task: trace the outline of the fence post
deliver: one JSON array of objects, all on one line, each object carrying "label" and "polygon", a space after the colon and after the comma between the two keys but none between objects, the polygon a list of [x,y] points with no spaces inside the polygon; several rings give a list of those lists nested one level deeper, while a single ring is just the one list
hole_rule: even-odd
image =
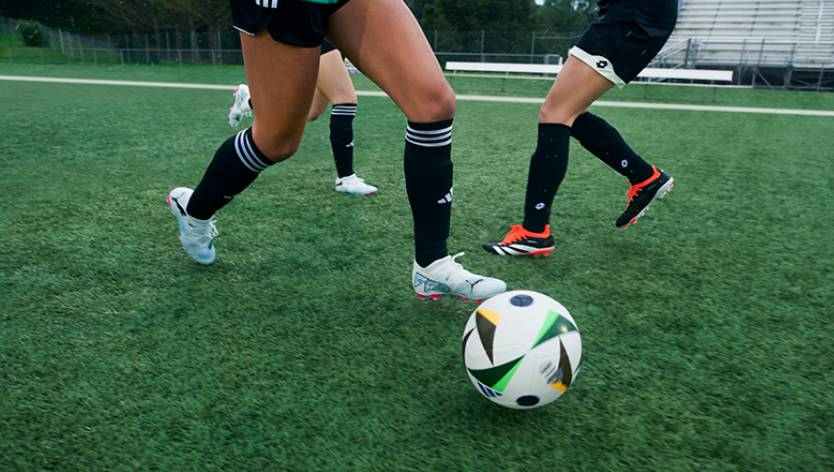
[{"label": "fence post", "polygon": [[223,59],[222,50],[223,52],[222,37],[221,32],[219,29],[216,34],[217,34],[217,48],[218,63],[222,65],[223,63]]},{"label": "fence post", "polygon": [[531,34],[531,38],[530,57],[530,63],[534,63],[535,45],[536,37],[536,33],[534,30]]},{"label": "fence post", "polygon": [[485,32],[482,28],[481,33],[481,41],[480,48],[481,58],[481,62],[484,63],[485,61],[485,54],[484,56],[485,48]]},{"label": "fence post", "polygon": [[84,56],[84,47],[82,39],[80,35],[76,35],[78,41],[79,51],[79,56],[82,62],[83,63],[85,59]]},{"label": "fence post", "polygon": [[438,30],[435,29],[434,32],[434,51],[437,52],[438,44]]}]

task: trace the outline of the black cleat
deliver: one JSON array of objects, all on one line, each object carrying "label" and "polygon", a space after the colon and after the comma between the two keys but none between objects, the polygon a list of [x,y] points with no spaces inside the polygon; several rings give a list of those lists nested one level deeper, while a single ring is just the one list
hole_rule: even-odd
[{"label": "black cleat", "polygon": [[672,189],[674,184],[674,180],[670,175],[663,171],[653,167],[653,175],[644,181],[636,184],[632,185],[627,195],[628,201],[627,207],[614,224],[621,229],[627,229],[629,224],[636,224],[639,219],[643,216],[651,203],[656,199],[663,199]]},{"label": "black cleat", "polygon": [[550,226],[546,225],[545,230],[540,233],[534,233],[524,229],[522,225],[513,225],[505,237],[501,242],[489,242],[484,244],[483,247],[487,252],[503,256],[507,255],[512,256],[542,256],[547,255],[555,249],[555,244],[554,239],[550,233]]}]

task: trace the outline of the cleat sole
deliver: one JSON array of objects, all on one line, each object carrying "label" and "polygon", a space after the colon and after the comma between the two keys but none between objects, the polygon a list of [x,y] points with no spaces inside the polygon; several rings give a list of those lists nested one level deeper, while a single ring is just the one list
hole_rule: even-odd
[{"label": "cleat sole", "polygon": [[484,299],[471,299],[461,295],[449,293],[450,294],[430,294],[428,295],[415,292],[415,294],[419,299],[423,300],[427,300],[436,301],[441,299],[445,295],[451,295],[456,297],[466,302],[473,302],[478,304],[482,303]]}]

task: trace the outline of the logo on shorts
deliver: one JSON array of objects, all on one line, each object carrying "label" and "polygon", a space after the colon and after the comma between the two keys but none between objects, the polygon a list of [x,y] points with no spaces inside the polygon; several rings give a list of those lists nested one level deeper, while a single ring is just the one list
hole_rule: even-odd
[{"label": "logo on shorts", "polygon": [[278,5],[278,0],[255,0],[256,5],[266,8],[277,9]]},{"label": "logo on shorts", "polygon": [[608,65],[609,64],[608,61],[602,60],[601,60],[596,63],[597,67],[601,69],[605,69]]}]

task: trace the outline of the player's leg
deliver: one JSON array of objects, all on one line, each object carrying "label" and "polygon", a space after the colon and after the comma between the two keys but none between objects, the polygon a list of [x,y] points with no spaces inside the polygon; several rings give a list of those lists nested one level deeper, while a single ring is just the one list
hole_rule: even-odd
[{"label": "player's leg", "polygon": [[449,256],[446,243],[449,235],[452,198],[453,168],[451,159],[452,121],[455,111],[455,97],[419,25],[401,0],[352,0],[330,17],[329,37],[350,60],[393,99],[408,118],[405,148],[405,164],[406,188],[413,215],[416,253],[412,281],[417,294],[434,298],[444,293],[453,293],[475,299],[488,297],[504,291],[507,287],[502,281],[471,274]]},{"label": "player's leg", "polygon": [[[665,44],[673,28],[676,11],[673,4],[668,11],[656,11],[657,17],[653,22],[667,26],[653,27],[634,22],[599,22],[594,24],[571,51],[571,56],[583,62],[602,76],[621,87],[633,80],[648,64]],[[590,152],[613,169],[628,179],[631,187],[626,208],[615,224],[624,229],[642,216],[650,203],[657,198],[663,198],[673,185],[673,179],[667,174],[648,163],[631,149],[617,130],[603,119],[589,112],[577,116],[572,128],[572,135]]]},{"label": "player's leg", "polygon": [[307,120],[310,121],[314,121],[318,119],[326,110],[330,102],[327,96],[317,87],[314,96],[308,115]]},{"label": "player's leg", "polygon": [[354,141],[353,124],[357,111],[357,97],[355,89],[340,52],[334,48],[321,55],[318,88],[327,97],[332,105],[330,120],[330,135],[331,147],[337,171],[337,177],[335,184],[335,191],[356,195],[372,195],[377,193],[378,189],[368,184],[354,172],[353,166],[354,156]]},{"label": "player's leg", "polygon": [[539,113],[537,146],[532,156],[529,168],[524,210],[524,220],[522,225],[513,225],[502,241],[484,243],[484,250],[499,255],[522,256],[547,255],[555,249],[555,243],[550,231],[550,212],[556,192],[565,176],[568,163],[571,128],[575,119],[613,85],[581,61],[570,57],[557,77]]},{"label": "player's leg", "polygon": [[253,104],[258,110],[252,127],[238,133],[220,146],[202,179],[194,191],[181,187],[173,190],[169,195],[170,208],[177,218],[184,248],[199,263],[208,264],[214,261],[214,248],[212,242],[214,232],[213,215],[247,187],[270,165],[290,157],[296,150],[300,142],[315,87],[318,64],[318,49],[292,46],[275,41],[267,32],[263,31],[255,36],[241,35],[248,84],[252,92]]}]

